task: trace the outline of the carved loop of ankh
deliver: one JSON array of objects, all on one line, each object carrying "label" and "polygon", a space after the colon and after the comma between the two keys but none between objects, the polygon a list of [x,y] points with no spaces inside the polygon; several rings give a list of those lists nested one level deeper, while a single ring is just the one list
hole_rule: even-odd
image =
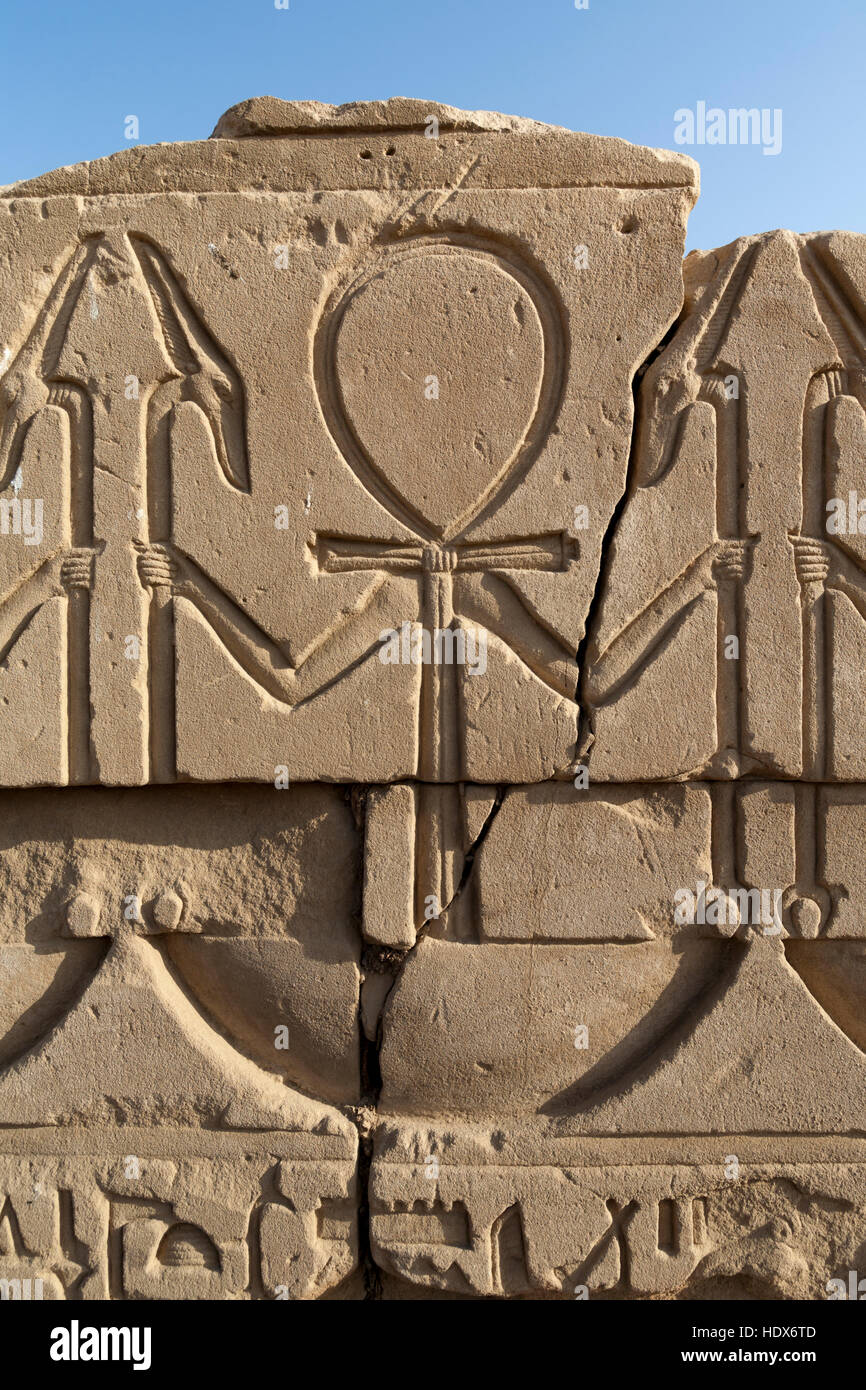
[{"label": "carved loop of ankh", "polygon": [[[330,572],[368,569],[421,573],[421,626],[432,633],[453,625],[453,574],[512,569],[565,569],[576,548],[564,533],[496,542],[466,541],[466,530],[501,504],[525,474],[545,440],[557,408],[564,368],[564,348],[553,300],[538,277],[501,250],[472,237],[416,237],[378,253],[328,305],[316,343],[316,375],[323,410],[336,443],[365,488],[399,522],[417,536],[417,542],[361,541],[351,537],[317,536],[319,563]],[[422,670],[419,777],[448,782],[460,777],[452,670],[435,664]]]}]

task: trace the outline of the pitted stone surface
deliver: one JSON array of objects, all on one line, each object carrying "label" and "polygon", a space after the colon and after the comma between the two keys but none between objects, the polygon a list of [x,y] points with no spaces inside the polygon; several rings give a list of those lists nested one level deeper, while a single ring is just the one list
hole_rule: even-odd
[{"label": "pitted stone surface", "polygon": [[866,506],[859,493],[866,435],[866,239],[847,233],[770,233],[681,260],[698,170],[686,157],[507,117],[405,98],[335,107],[258,97],[226,112],[209,141],[128,150],[0,191],[0,1275],[54,1299],[819,1298],[859,1263],[866,1238],[866,875],[863,871]]}]

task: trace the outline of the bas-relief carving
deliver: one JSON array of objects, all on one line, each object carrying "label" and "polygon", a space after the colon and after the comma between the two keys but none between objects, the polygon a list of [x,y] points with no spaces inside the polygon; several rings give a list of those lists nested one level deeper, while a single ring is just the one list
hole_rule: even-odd
[{"label": "bas-relief carving", "polygon": [[[385,143],[331,112],[253,103],[176,168],[170,145],[118,190],[125,154],[93,166],[85,200],[71,169],[8,191],[4,216],[14,242],[0,432],[0,776],[2,793],[0,1276],[58,1298],[292,1298],[445,1295],[469,1297],[825,1297],[826,1280],[857,1266],[863,1242],[863,933],[858,835],[864,805],[859,703],[862,540],[857,523],[827,532],[828,502],[856,494],[863,430],[861,238],[777,233],[686,260],[686,307],[656,356],[681,301],[679,258],[695,177],[689,160],[519,122],[476,125],[443,107],[438,169],[413,103],[368,110]],[[437,629],[477,663],[406,660]],[[293,187],[312,157],[321,179]],[[380,659],[390,630],[398,658]]]},{"label": "bas-relief carving", "polygon": [[[359,1099],[358,1031],[359,940],[354,929],[359,844],[351,813],[337,789],[299,786],[282,802],[266,789],[226,789],[215,800],[201,789],[179,788],[175,794],[98,791],[3,793],[5,830],[0,856],[4,905],[0,958],[4,984],[0,1112],[5,1122],[0,1168],[5,1204],[0,1227],[0,1278],[41,1279],[52,1297],[208,1298],[317,1297],[343,1282],[357,1266],[357,1130],[345,1115]],[[322,850],[330,860],[330,874],[313,867]]]},{"label": "bas-relief carving", "polygon": [[[676,334],[642,380],[632,477],[611,544],[583,679],[590,721],[584,744],[592,775],[601,779],[763,776],[852,781],[864,775],[857,685],[861,679],[862,543],[856,510],[863,434],[863,250],[858,236],[839,232],[809,238],[778,231],[686,260],[689,305]],[[674,727],[657,728],[675,682],[687,678],[691,700]],[[837,499],[845,501],[845,524],[840,526]],[[853,532],[846,513],[854,496]]]}]

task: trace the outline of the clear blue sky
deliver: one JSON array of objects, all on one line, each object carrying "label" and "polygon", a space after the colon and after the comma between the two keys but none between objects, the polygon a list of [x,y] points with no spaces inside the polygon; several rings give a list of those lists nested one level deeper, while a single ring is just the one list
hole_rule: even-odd
[{"label": "clear blue sky", "polygon": [[292,0],[285,11],[269,0],[0,0],[5,59],[0,99],[0,184],[123,148],[125,116],[139,116],[141,143],[205,138],[224,109],[243,98],[263,94],[338,102],[401,94],[439,100],[463,107],[499,110],[657,146],[674,147],[674,114],[679,108],[730,107],[782,108],[782,151],[773,157],[752,145],[706,145],[689,149],[702,163],[703,193],[692,219],[689,246],[718,246],[740,235],[784,225],[800,232],[835,227],[866,232],[866,181],[863,176],[866,123],[866,0],[589,0],[589,10],[575,10],[574,0]]}]

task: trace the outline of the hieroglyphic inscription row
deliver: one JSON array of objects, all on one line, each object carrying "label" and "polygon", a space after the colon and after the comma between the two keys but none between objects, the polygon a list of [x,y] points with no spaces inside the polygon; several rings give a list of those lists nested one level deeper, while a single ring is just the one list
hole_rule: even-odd
[{"label": "hieroglyphic inscription row", "polygon": [[[215,805],[210,788],[137,791],[3,794],[0,1105],[5,1122],[0,1278],[42,1279],[57,1297],[313,1297],[359,1278],[355,1228],[357,1133],[351,1115],[365,1091],[357,1017],[378,1047],[383,1083],[370,1188],[371,1244],[379,1268],[451,1293],[573,1296],[576,1287],[618,1296],[676,1293],[692,1278],[816,1298],[866,1238],[863,1192],[866,1067],[860,998],[866,983],[866,886],[858,846],[866,827],[866,790],[771,782],[601,788],[578,800],[566,782],[506,791],[491,818],[492,788],[458,788],[467,828],[453,870],[462,886],[405,960],[383,934],[379,898],[360,890],[364,831],[337,788],[235,789]],[[695,1207],[703,1224],[693,1239],[676,1235]],[[470,838],[481,814],[487,827],[481,845]]]}]

